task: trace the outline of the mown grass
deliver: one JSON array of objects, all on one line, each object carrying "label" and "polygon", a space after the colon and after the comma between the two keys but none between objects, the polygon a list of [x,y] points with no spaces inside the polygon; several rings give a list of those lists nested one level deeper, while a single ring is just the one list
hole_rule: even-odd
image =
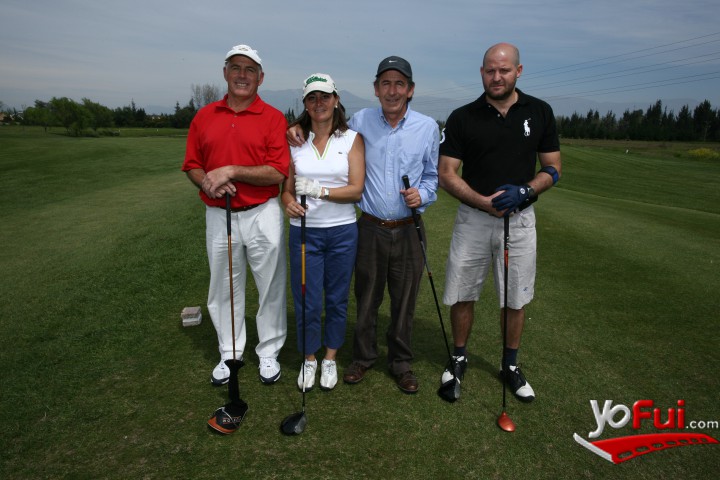
[{"label": "mown grass", "polygon": [[[501,388],[495,377],[500,353],[497,302],[488,289],[478,306],[462,399],[453,405],[444,403],[434,394],[446,356],[429,284],[423,283],[414,333],[415,365],[422,389],[416,396],[401,395],[380,362],[361,384],[307,394],[308,427],[300,437],[282,437],[278,428],[283,417],[301,408],[295,381],[299,361],[289,301],[290,333],[280,359],[284,371],[280,383],[268,388],[258,382],[253,303],[248,304],[248,363],[240,372],[241,394],[251,408],[240,430],[230,437],[214,436],[204,424],[209,415],[227,400],[225,388],[211,388],[207,377],[217,361],[216,337],[204,305],[208,280],[202,204],[179,168],[185,151],[182,135],[73,138],[33,129],[1,128],[0,133],[0,264],[3,273],[0,283],[0,478],[712,478],[720,466],[720,446],[679,447],[613,466],[576,444],[571,435],[596,429],[588,401],[609,399],[628,405],[646,397],[665,410],[684,398],[687,420],[720,420],[718,333],[720,241],[720,195],[714,183],[720,172],[720,162],[687,154],[699,145],[584,142],[563,143],[564,180],[537,203],[539,246],[537,298],[530,306],[520,360],[539,397],[529,406],[509,398],[508,411],[519,427],[513,435],[500,431],[494,423],[500,409]],[[456,202],[441,191],[439,200],[425,215],[431,266],[440,295]],[[203,324],[190,328],[181,327],[181,308],[203,305]],[[352,297],[347,343],[340,353],[340,370],[349,362],[355,304]],[[614,432],[607,426],[603,438],[634,433],[629,427]],[[384,304],[380,340],[383,353],[387,308]],[[443,306],[444,321],[449,328],[449,311]],[[646,423],[642,433],[657,431]]]}]

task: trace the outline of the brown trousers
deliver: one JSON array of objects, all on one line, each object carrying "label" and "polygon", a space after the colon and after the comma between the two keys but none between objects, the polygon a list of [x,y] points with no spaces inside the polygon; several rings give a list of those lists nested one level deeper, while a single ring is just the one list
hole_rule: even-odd
[{"label": "brown trousers", "polygon": [[[353,360],[367,367],[371,367],[378,357],[377,336],[378,312],[383,301],[386,283],[390,296],[391,319],[386,334],[388,350],[388,367],[391,374],[398,375],[410,370],[413,358],[411,343],[413,320],[417,297],[424,266],[423,256],[415,225],[411,224],[388,228],[361,217],[357,222],[359,234],[355,271],[355,291],[357,306],[357,319],[354,332],[353,353]],[[422,219],[420,222],[423,239],[426,239]]]}]

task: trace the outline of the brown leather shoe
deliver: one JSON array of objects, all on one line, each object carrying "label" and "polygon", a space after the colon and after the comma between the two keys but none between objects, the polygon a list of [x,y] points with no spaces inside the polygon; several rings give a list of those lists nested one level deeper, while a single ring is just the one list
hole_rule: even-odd
[{"label": "brown leather shoe", "polygon": [[357,384],[363,379],[368,369],[369,368],[355,361],[353,361],[344,372],[343,379],[344,382],[350,384]]},{"label": "brown leather shoe", "polygon": [[403,392],[409,394],[415,394],[418,390],[418,381],[416,377],[412,371],[407,371],[399,375],[396,375],[396,380],[398,388]]}]

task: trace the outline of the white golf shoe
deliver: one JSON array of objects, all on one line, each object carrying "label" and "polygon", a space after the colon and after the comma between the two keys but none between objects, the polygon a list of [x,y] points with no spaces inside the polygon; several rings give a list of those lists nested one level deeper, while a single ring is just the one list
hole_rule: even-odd
[{"label": "white golf shoe", "polygon": [[225,365],[225,360],[221,360],[213,370],[211,378],[211,384],[218,386],[226,384],[229,381],[230,371],[226,364]]},{"label": "white golf shoe", "polygon": [[332,360],[322,360],[321,371],[320,388],[324,390],[331,390],[336,386],[338,379],[337,373],[336,362]]},{"label": "white golf shoe", "polygon": [[[308,391],[312,390],[315,382],[315,378],[317,367],[317,361],[315,360],[311,361],[305,360],[301,366],[301,369],[299,374],[297,383],[300,390]],[[303,383],[303,378],[304,380],[304,386]]]},{"label": "white golf shoe", "polygon": [[273,384],[280,378],[281,373],[280,369],[280,365],[275,358],[271,357],[261,357],[259,365],[259,374],[261,382],[268,385]]}]

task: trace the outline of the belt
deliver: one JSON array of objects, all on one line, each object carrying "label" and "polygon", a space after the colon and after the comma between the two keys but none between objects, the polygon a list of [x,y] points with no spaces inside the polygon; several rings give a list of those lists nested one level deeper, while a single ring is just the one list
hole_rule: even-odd
[{"label": "belt", "polygon": [[[414,223],[413,217],[409,217],[401,219],[393,220],[384,220],[371,215],[367,213],[363,212],[361,217],[366,219],[382,227],[389,228],[395,228],[401,226],[409,225]],[[416,217],[420,220],[420,214]]]},{"label": "belt", "polygon": [[[491,213],[486,210],[476,207],[469,205],[468,204],[463,202],[463,204],[474,210],[484,213],[494,218],[503,218],[501,217],[497,217]],[[514,216],[516,212],[512,212],[508,215],[510,216]]]},{"label": "belt", "polygon": [[[263,204],[261,202],[260,204],[256,204],[238,207],[236,208],[231,208],[231,212],[235,213],[247,211],[255,208]],[[215,208],[220,208],[224,210],[225,210],[225,207],[222,207],[218,206]]]}]

